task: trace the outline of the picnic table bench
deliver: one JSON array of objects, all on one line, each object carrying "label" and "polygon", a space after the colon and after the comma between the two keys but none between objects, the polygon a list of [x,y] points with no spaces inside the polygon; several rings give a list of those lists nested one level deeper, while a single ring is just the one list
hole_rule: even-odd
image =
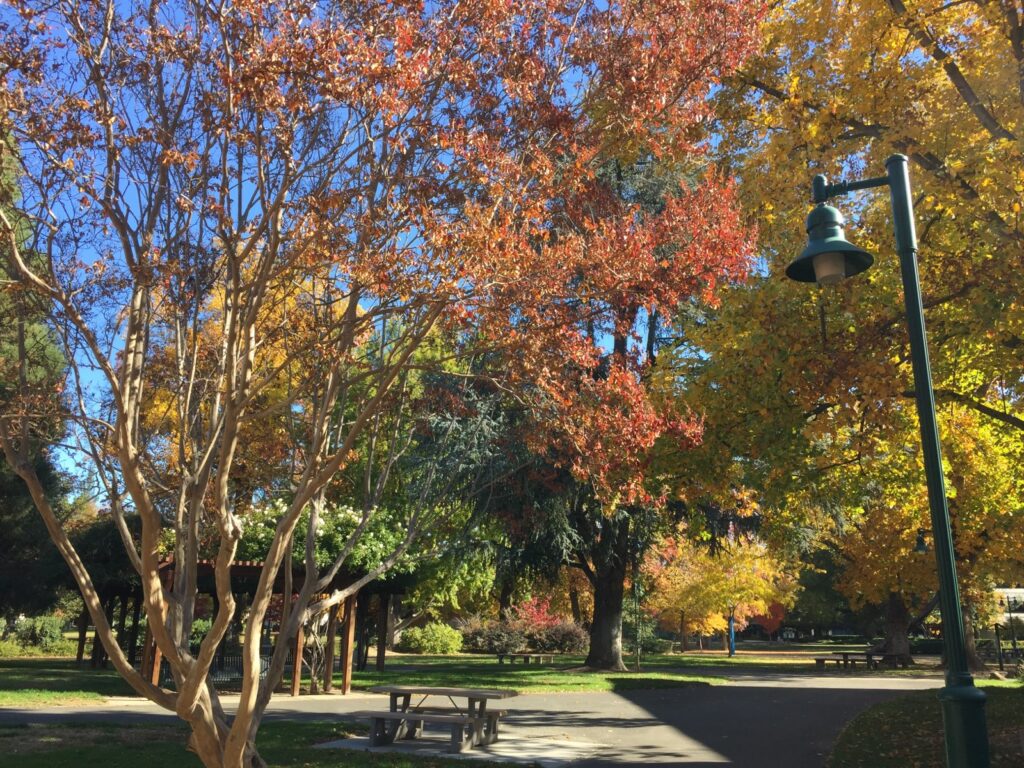
[{"label": "picnic table bench", "polygon": [[831,660],[844,669],[855,668],[858,663],[863,663],[870,669],[877,669],[882,664],[894,669],[899,665],[904,668],[908,668],[908,659],[897,654],[884,654],[876,653],[870,651],[839,651],[828,654],[813,657],[817,670],[824,670]]},{"label": "picnic table bench", "polygon": [[[397,739],[414,739],[422,736],[425,723],[450,726],[450,752],[463,752],[475,746],[494,743],[498,739],[499,721],[506,711],[486,708],[488,701],[509,698],[518,695],[514,690],[482,689],[404,685],[384,685],[371,688],[374,692],[390,694],[390,707],[388,711],[380,711],[355,713],[370,720],[370,745],[377,746],[393,743]],[[447,699],[451,706],[422,706],[430,697]],[[465,699],[468,703],[460,706],[455,699]],[[412,696],[422,697],[414,704]]]},{"label": "picnic table bench", "polygon": [[875,654],[868,652],[869,661],[873,660],[874,664],[873,668],[877,669],[880,663],[888,667],[894,669],[899,666],[905,669],[909,667],[909,661],[908,657],[897,654]]},{"label": "picnic table bench", "polygon": [[524,664],[529,665],[532,659],[534,664],[553,663],[554,659],[557,654],[551,653],[518,652],[514,653],[500,653],[496,654],[499,664],[503,664],[506,657],[510,664],[514,664],[517,658],[521,659]]},{"label": "picnic table bench", "polygon": [[863,663],[869,668],[876,669],[878,665],[878,661],[871,652],[857,651],[838,651],[832,653],[813,657],[816,664],[816,669],[824,671],[829,661],[836,662],[836,666],[845,669],[855,669],[858,663]]}]

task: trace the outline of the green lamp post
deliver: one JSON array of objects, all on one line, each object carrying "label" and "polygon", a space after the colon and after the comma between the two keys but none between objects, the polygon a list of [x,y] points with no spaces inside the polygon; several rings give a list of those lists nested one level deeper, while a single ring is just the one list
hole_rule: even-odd
[{"label": "green lamp post", "polygon": [[946,684],[940,693],[943,715],[948,768],[988,768],[990,760],[984,708],[985,694],[975,686],[967,664],[966,645],[941,456],[917,264],[917,247],[907,157],[895,154],[886,160],[887,176],[858,181],[829,184],[823,175],[813,179],[813,200],[817,205],[807,219],[808,246],[786,269],[787,276],[798,281],[830,285],[868,269],[873,263],[872,255],[845,240],[843,232],[844,219],[837,209],[825,204],[830,198],[857,190],[886,186],[890,189],[896,244],[900,260],[913,370],[939,584],[946,662]]}]

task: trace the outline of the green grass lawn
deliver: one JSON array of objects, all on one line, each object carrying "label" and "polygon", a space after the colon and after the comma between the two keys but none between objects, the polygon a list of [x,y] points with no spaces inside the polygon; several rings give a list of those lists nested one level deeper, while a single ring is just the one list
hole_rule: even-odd
[{"label": "green grass lawn", "polygon": [[[0,728],[0,768],[51,768],[73,764],[77,768],[160,768],[201,768],[200,760],[185,750],[187,731],[183,726],[100,726],[83,724],[75,726]],[[267,722],[261,727],[256,741],[266,762],[276,768],[336,768],[340,766],[365,766],[369,768],[446,768],[450,766],[468,768],[487,764],[476,761],[451,760],[313,749],[314,745],[352,735],[352,728],[343,724],[318,722],[306,723]]]},{"label": "green grass lawn", "polygon": [[[558,657],[555,663],[543,665],[501,664],[491,655],[463,655],[447,657],[389,654],[385,671],[377,673],[371,657],[369,670],[354,673],[354,687],[361,689],[387,683],[508,688],[521,692],[600,691],[674,687],[692,684],[723,684],[729,672],[780,671],[809,674],[815,671],[811,656],[824,648],[792,645],[784,650],[743,650],[732,659],[719,651],[713,652],[651,655],[643,658],[641,672],[606,673],[581,670],[583,656]],[[38,707],[97,702],[109,696],[130,696],[134,693],[113,670],[93,670],[88,667],[80,668],[72,660],[31,658],[27,659],[0,659],[0,707]],[[911,670],[856,671],[858,675],[910,675],[935,674],[935,667],[928,661]],[[827,648],[835,649],[843,646],[831,644]],[[340,674],[335,681],[340,687]]]},{"label": "green grass lawn", "polygon": [[[936,691],[920,691],[872,707],[853,720],[842,732],[827,763],[828,768],[941,768],[944,764],[944,748],[942,718]],[[1024,685],[1016,682],[978,681],[988,696],[986,711],[991,749],[991,768],[1018,768],[1024,764]]]},{"label": "green grass lawn", "polygon": [[[583,656],[558,657],[556,663],[542,665],[498,664],[494,656],[425,657],[396,655],[389,658],[384,671],[378,673],[371,664],[366,671],[353,673],[353,687],[363,689],[382,684],[400,684],[514,689],[520,693],[535,692],[603,691],[649,688],[676,687],[691,684],[718,684],[726,682],[726,678],[714,675],[696,674],[675,668],[664,661],[673,657],[657,657],[644,664],[642,672],[595,672],[582,670]],[[340,685],[340,675],[335,676],[336,685]]]},{"label": "green grass lawn", "polygon": [[27,659],[0,659],[0,707],[10,708],[39,707],[103,701],[106,697],[135,694],[114,670],[92,670],[87,666],[80,669],[73,660],[37,658]]}]

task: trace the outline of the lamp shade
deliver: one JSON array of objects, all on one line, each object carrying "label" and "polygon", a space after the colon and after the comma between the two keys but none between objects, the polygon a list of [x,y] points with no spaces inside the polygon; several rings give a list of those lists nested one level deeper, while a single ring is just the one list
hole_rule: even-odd
[{"label": "lamp shade", "polygon": [[841,213],[832,206],[822,204],[815,207],[808,216],[806,227],[808,235],[808,244],[802,252],[785,270],[789,278],[802,282],[816,282],[822,285],[832,284],[864,271],[873,264],[873,257],[866,251],[848,242],[845,238],[843,228],[845,221]]}]

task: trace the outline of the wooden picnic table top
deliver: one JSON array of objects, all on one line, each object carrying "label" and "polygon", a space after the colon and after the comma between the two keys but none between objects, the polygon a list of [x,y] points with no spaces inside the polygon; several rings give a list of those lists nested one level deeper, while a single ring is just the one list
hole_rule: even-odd
[{"label": "wooden picnic table top", "polygon": [[454,697],[465,697],[469,699],[502,699],[511,698],[519,695],[517,691],[504,689],[478,689],[451,687],[442,687],[415,685],[407,685],[391,684],[371,687],[369,690],[373,692],[403,695],[430,695]]}]

